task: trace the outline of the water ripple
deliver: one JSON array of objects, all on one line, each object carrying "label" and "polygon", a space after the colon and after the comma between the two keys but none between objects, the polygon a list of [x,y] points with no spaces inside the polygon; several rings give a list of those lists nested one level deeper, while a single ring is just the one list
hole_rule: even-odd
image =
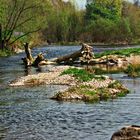
[{"label": "water ripple", "polygon": [[[22,63],[19,59],[25,55],[23,53],[16,56],[1,59],[0,62],[0,120],[0,139],[9,140],[74,140],[109,140],[113,132],[122,127],[123,126],[133,124],[139,125],[140,119],[139,114],[140,116],[140,89],[139,85],[140,83],[140,79],[132,79],[127,77],[123,74],[110,75],[114,78],[120,80],[124,84],[131,90],[131,94],[129,94],[125,97],[95,104],[88,104],[81,102],[74,103],[68,102],[59,102],[48,99],[52,96],[58,91],[67,87],[63,86],[46,86],[19,88],[11,88],[5,86],[8,82],[16,77],[22,76],[26,74],[23,66],[18,64]],[[63,55],[79,49],[79,46],[75,47],[64,47],[58,46],[60,47],[53,47],[34,49],[33,51],[34,55],[41,51],[44,53],[48,52],[46,57],[51,58]],[[36,69],[32,69],[31,72],[36,73]],[[103,49],[97,49],[97,51],[103,51]]]}]

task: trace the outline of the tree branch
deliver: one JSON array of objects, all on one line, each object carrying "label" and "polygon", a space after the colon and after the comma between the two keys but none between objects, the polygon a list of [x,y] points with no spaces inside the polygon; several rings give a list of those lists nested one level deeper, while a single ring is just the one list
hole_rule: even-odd
[{"label": "tree branch", "polygon": [[[24,1],[26,0],[24,0],[23,4],[19,11],[19,14],[18,14],[16,19],[14,23],[13,22],[13,26],[12,26],[10,31],[7,37],[7,40],[8,42],[13,34],[13,32],[17,27],[16,26],[18,21],[20,18],[22,13],[23,13],[27,10],[37,7],[36,5],[25,7],[26,2]],[[22,22],[24,23],[20,24],[20,26],[24,24],[25,23],[27,22]],[[30,19],[31,21],[31,18]],[[29,19],[28,20],[29,22]],[[19,26],[19,25],[18,24],[18,26]],[[9,36],[9,37],[8,38],[8,36]]]},{"label": "tree branch", "polygon": [[30,9],[36,8],[40,7],[36,5],[31,5],[33,6],[29,6],[25,8],[24,8],[22,12],[23,12]]},{"label": "tree branch", "polygon": [[9,18],[8,16],[8,20],[4,30],[5,30],[4,35],[4,41],[6,38],[8,30],[7,32],[8,29],[8,26],[10,26],[11,21],[15,10],[17,6],[17,0],[14,0],[13,10],[12,8]]},{"label": "tree branch", "polygon": [[12,23],[11,24],[10,30],[6,37],[7,42],[9,42],[10,39],[13,33],[15,27],[21,15],[26,3],[26,0],[24,0],[22,5],[20,9],[19,7],[19,12],[16,16]]},{"label": "tree branch", "polygon": [[21,38],[29,34],[39,31],[41,28],[38,28],[38,29],[28,32],[16,38],[15,40],[8,44],[9,45],[13,44],[15,42]]},{"label": "tree branch", "polygon": [[16,26],[15,27],[13,30],[14,30],[19,27],[23,25],[25,23],[26,23],[32,19],[34,17],[31,17],[27,19],[20,23]]}]

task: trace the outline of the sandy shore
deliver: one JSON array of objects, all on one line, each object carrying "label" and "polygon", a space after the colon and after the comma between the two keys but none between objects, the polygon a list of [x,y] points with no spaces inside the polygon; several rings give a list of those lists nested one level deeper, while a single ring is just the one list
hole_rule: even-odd
[{"label": "sandy shore", "polygon": [[36,74],[25,76],[19,78],[13,81],[8,85],[13,87],[18,86],[23,86],[38,85],[43,84],[50,85],[48,84],[59,85],[75,85],[77,81],[75,78],[69,75],[60,75],[63,71],[69,68],[71,66],[56,66],[52,68],[49,72]]}]

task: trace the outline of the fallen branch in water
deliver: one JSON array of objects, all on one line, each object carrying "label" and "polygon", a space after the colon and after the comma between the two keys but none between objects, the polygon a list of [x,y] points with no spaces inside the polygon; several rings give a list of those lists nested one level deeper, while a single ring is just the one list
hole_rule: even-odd
[{"label": "fallen branch in water", "polygon": [[95,64],[99,64],[114,65],[127,65],[128,63],[128,61],[125,56],[113,55],[106,55],[100,58],[98,58],[94,59],[94,55],[92,49],[93,51],[93,47],[90,46],[84,43],[82,45],[81,49],[70,54],[63,56],[57,58],[53,60],[49,60],[45,59],[42,53],[39,53],[34,59],[32,56],[31,51],[27,42],[24,46],[25,50],[26,56],[25,58],[22,58],[23,62],[24,62],[25,66],[36,66],[52,64],[74,64],[76,62],[83,64],[88,64],[92,65]]},{"label": "fallen branch in water", "polygon": [[45,59],[42,53],[39,53],[36,58],[33,58],[31,52],[30,47],[29,49],[29,44],[27,43],[24,45],[26,56],[25,58],[22,58],[23,61],[26,66],[35,66],[44,65],[53,64],[68,63],[73,63],[77,60],[81,60],[78,62],[83,63],[91,63],[89,62],[93,61],[93,57],[94,57],[92,50],[92,47],[88,45],[83,43],[82,46],[83,47],[79,50],[71,54],[66,55],[61,57],[59,57],[54,60],[49,60]]}]

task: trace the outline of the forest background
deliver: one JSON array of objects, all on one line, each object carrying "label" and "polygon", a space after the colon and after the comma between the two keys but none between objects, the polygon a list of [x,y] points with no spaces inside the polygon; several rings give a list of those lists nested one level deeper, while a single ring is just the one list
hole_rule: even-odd
[{"label": "forest background", "polygon": [[94,43],[120,44],[140,44],[140,11],[139,0],[134,0],[133,3],[128,1],[122,0],[93,0],[83,8],[78,8],[73,2],[67,1],[67,2],[60,0],[6,0],[0,0],[1,5],[0,6],[0,49],[10,48],[15,45],[19,46],[25,42],[30,42],[33,46],[41,44],[44,42],[66,44],[83,42]]}]

